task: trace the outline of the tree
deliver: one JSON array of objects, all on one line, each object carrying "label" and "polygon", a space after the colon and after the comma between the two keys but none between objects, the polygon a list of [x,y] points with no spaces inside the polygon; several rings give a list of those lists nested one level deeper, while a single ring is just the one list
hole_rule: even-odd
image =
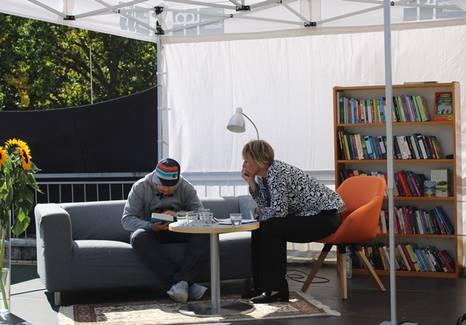
[{"label": "tree", "polygon": [[104,34],[7,15],[0,15],[0,27],[2,31],[0,38],[0,110],[35,109],[66,107],[89,104],[91,100],[90,53],[92,51],[93,101],[96,102],[130,94],[154,86],[156,82],[156,44]]}]

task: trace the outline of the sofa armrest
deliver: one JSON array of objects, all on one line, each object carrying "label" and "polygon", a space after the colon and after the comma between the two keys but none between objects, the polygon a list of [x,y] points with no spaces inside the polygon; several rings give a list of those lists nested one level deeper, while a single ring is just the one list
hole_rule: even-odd
[{"label": "sofa armrest", "polygon": [[37,270],[48,291],[60,291],[60,288],[67,287],[70,280],[70,264],[72,256],[72,249],[73,245],[71,224],[69,214],[57,204],[38,204],[35,208],[36,233],[37,265]]}]

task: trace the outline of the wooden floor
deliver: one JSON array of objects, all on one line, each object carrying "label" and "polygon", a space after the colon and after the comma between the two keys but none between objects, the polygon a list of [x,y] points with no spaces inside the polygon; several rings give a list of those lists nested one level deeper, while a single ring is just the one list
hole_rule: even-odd
[{"label": "wooden floor", "polygon": [[[311,285],[309,290],[316,299],[341,313],[341,317],[325,317],[296,319],[240,322],[235,324],[247,323],[260,325],[264,324],[309,325],[317,324],[322,325],[332,324],[347,325],[375,325],[390,319],[390,297],[389,292],[385,293],[378,291],[373,280],[367,277],[356,276],[348,281],[349,297],[347,301],[342,301],[339,297],[338,283],[336,277],[336,271],[334,265],[325,265],[318,275],[328,278],[330,282]],[[398,322],[411,321],[428,325],[455,325],[458,317],[466,313],[466,278],[448,279],[397,278],[397,311]],[[15,266],[12,275],[12,311],[15,316],[9,324],[36,324],[53,325],[57,324],[56,307],[50,305],[50,297],[44,292],[43,287],[35,272],[35,266]],[[64,296],[64,304],[117,301],[140,300],[153,298],[155,294],[149,291],[134,290],[126,291],[96,292],[88,292]],[[233,282],[222,285],[222,292],[240,290],[241,284],[237,282]],[[299,275],[298,266],[289,265],[289,275]],[[389,287],[388,278],[382,278],[384,284]]]}]

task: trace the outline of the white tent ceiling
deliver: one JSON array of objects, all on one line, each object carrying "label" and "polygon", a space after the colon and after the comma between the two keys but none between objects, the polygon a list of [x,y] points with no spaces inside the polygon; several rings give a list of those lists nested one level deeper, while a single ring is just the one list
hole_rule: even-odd
[{"label": "white tent ceiling", "polygon": [[[136,0],[129,1],[105,0],[2,0],[0,12],[61,24],[148,41],[155,41],[162,29],[167,36],[199,36],[253,33],[260,33],[274,31],[285,31],[294,35],[313,32],[317,29],[328,29],[324,32],[334,32],[348,31],[348,27],[383,25],[383,1],[379,0],[228,0],[224,1],[210,0]],[[392,3],[392,23],[442,21],[465,17],[466,0],[399,0]]]}]

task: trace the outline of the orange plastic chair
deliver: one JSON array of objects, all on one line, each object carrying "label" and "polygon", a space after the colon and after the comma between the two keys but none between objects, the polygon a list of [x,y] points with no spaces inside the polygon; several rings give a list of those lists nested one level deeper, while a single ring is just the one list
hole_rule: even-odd
[{"label": "orange plastic chair", "polygon": [[346,245],[354,247],[356,254],[360,260],[362,265],[366,267],[382,291],[386,290],[375,271],[363,252],[360,245],[374,239],[380,231],[379,224],[380,213],[385,193],[386,183],[384,179],[376,176],[354,176],[345,180],[336,190],[345,202],[346,208],[342,215],[342,219],[341,224],[335,233],[318,241],[325,244],[316,263],[315,263],[301,289],[304,293],[307,290],[333,245],[337,245],[337,269],[339,273],[340,286],[342,299],[347,299]]}]

